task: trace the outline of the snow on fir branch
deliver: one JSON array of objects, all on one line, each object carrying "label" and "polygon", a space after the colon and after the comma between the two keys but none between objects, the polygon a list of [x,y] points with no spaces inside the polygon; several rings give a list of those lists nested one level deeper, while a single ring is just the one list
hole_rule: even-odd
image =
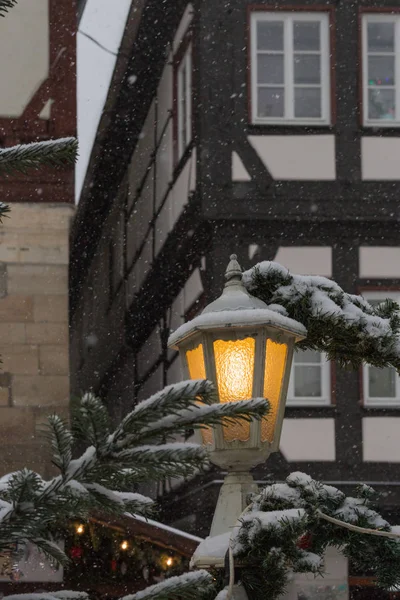
[{"label": "snow on fir branch", "polygon": [[[92,394],[86,394],[72,411],[72,426],[71,431],[59,416],[53,414],[49,419],[47,435],[53,458],[53,463],[61,473],[47,481],[35,472],[25,469],[0,477],[0,551],[10,549],[15,542],[32,542],[58,562],[67,562],[66,556],[54,542],[52,532],[72,519],[87,519],[91,514],[100,513],[115,515],[132,514],[148,518],[154,511],[154,500],[130,491],[141,481],[162,480],[169,476],[192,476],[207,463],[207,456],[203,447],[192,444],[181,444],[167,441],[188,428],[198,428],[234,418],[241,420],[258,419],[267,414],[269,406],[267,401],[261,399],[221,405],[215,403],[215,388],[209,381],[189,381],[167,387],[148,400],[140,403],[112,432],[107,411],[101,401]],[[86,449],[79,458],[72,458],[75,443],[86,444]]]},{"label": "snow on fir branch", "polygon": [[400,309],[397,303],[389,299],[374,307],[369,304],[363,297],[346,293],[337,283],[324,277],[291,274],[286,268],[275,262],[263,261],[243,274],[243,281],[251,293],[265,302],[269,309],[300,322],[307,328],[307,338],[298,344],[299,348],[316,350],[326,353],[329,359],[337,361],[340,365],[358,368],[363,361],[377,367],[393,366],[400,373]]},{"label": "snow on fir branch", "polygon": [[8,174],[14,171],[25,172],[32,168],[38,168],[44,166],[66,166],[75,164],[77,156],[78,143],[76,138],[70,137],[25,144],[20,144],[12,147],[0,149],[0,174]]},{"label": "snow on fir branch", "polygon": [[[373,508],[377,497],[373,489],[368,486],[359,486],[355,497],[348,497],[335,487],[323,484],[302,473],[292,473],[284,483],[271,484],[265,488],[254,498],[251,506],[232,536],[235,562],[240,568],[242,582],[247,590],[251,590],[251,600],[277,600],[284,592],[292,572],[323,575],[325,552],[328,546],[335,546],[349,559],[354,567],[361,572],[368,572],[376,578],[377,585],[385,589],[400,585],[400,539],[398,527],[393,527]],[[385,532],[398,535],[396,540],[367,534]],[[323,515],[331,519],[327,521]]]},{"label": "snow on fir branch", "polygon": [[0,0],[0,17],[4,17],[9,10],[14,6],[17,4],[17,0]]}]

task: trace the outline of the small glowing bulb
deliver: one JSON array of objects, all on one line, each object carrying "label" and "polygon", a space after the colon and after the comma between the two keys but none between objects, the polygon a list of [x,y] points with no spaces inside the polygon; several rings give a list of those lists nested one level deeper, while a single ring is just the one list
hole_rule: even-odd
[{"label": "small glowing bulb", "polygon": [[127,550],[128,548],[128,543],[125,539],[124,542],[123,540],[120,546],[121,550]]},{"label": "small glowing bulb", "polygon": [[173,559],[172,558],[168,558],[166,562],[166,563],[168,567],[172,566],[173,562]]},{"label": "small glowing bulb", "polygon": [[76,533],[79,534],[83,534],[84,532],[84,525],[82,524],[80,524],[76,526]]}]

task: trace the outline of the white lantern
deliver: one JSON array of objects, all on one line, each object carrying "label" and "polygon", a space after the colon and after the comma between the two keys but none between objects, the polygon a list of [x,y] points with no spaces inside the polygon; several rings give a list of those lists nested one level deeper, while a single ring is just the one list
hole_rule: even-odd
[{"label": "white lantern", "polygon": [[237,421],[208,428],[202,431],[203,442],[210,451],[210,459],[217,465],[231,471],[245,471],[266,460],[270,453],[278,450],[293,354],[294,344],[305,337],[306,333],[302,325],[267,308],[265,303],[249,294],[243,285],[241,269],[236,259],[236,255],[232,255],[225,276],[227,281],[221,297],[207,306],[200,315],[182,326],[170,336],[169,346],[179,350],[186,378],[195,379],[207,379],[215,383],[220,403],[263,397],[269,399],[270,409],[268,416],[260,421],[254,420],[250,423]]}]

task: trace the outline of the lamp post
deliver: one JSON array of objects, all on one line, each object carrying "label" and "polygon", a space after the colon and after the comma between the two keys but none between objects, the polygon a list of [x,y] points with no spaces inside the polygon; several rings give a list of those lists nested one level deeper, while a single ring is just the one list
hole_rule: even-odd
[{"label": "lamp post", "polygon": [[[226,282],[222,295],[206,307],[201,314],[179,328],[170,336],[168,345],[179,351],[186,377],[192,379],[207,379],[215,383],[219,402],[223,403],[260,397],[268,398],[270,405],[269,415],[259,421],[253,420],[249,423],[235,422],[225,425],[218,425],[202,430],[203,443],[208,450],[211,461],[228,472],[220,492],[210,532],[210,538],[231,531],[246,505],[249,493],[259,491],[249,471],[253,467],[265,461],[271,453],[278,451],[294,347],[296,342],[305,338],[306,330],[301,324],[269,309],[265,303],[249,294],[242,282],[242,272],[236,256],[232,255],[225,274]],[[197,566],[211,566],[210,556],[203,556],[200,547],[191,562]],[[216,566],[217,559],[212,564]]]}]

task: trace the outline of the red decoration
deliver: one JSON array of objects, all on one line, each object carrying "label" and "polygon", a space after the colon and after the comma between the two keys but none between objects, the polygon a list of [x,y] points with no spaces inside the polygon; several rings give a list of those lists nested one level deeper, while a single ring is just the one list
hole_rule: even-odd
[{"label": "red decoration", "polygon": [[80,559],[83,553],[83,549],[82,548],[77,546],[73,546],[70,551],[70,555],[72,559]]},{"label": "red decoration", "polygon": [[303,535],[298,539],[296,544],[298,548],[306,550],[310,548],[312,543],[312,535],[309,533],[307,533]]},{"label": "red decoration", "polygon": [[114,573],[117,569],[117,561],[114,559],[112,559],[111,562],[111,569]]}]

